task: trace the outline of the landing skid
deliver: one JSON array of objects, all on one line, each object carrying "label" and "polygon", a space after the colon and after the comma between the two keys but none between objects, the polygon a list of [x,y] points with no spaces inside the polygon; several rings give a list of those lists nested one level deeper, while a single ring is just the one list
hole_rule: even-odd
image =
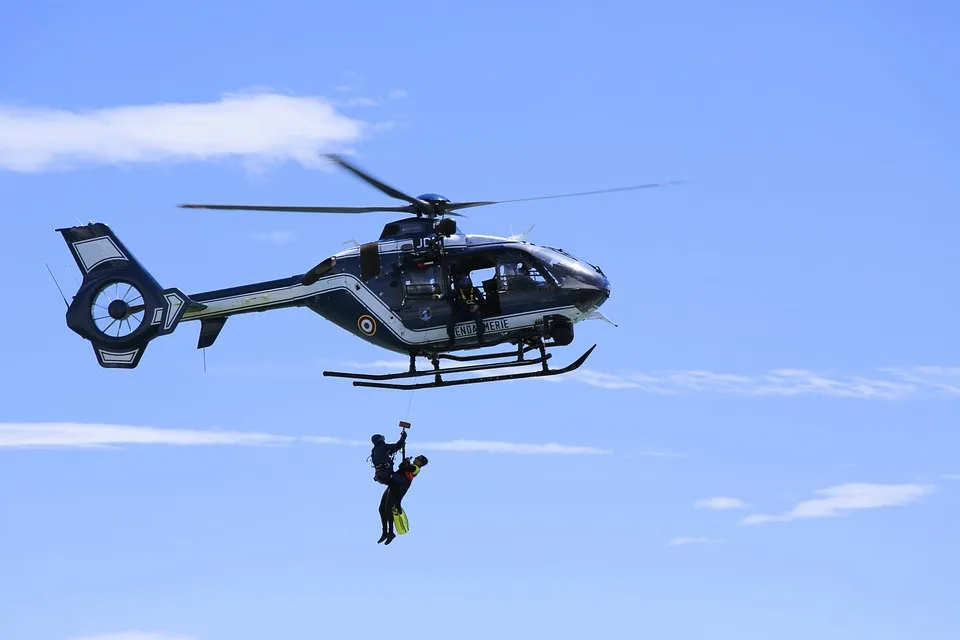
[{"label": "landing skid", "polygon": [[[575,361],[568,366],[558,369],[550,369],[547,361],[553,356],[545,351],[551,346],[540,342],[532,345],[519,344],[516,352],[505,352],[467,356],[459,356],[451,354],[436,354],[431,359],[433,370],[420,370],[416,369],[416,355],[410,356],[410,366],[409,371],[385,374],[371,374],[329,371],[323,371],[324,376],[354,379],[353,386],[405,390],[412,390],[499,381],[561,375],[578,369],[592,353],[596,346],[592,346]],[[444,380],[442,376],[488,370],[528,366],[541,364],[540,370],[521,373],[505,374],[449,380]],[[474,361],[505,357],[511,355],[516,356],[513,361],[470,365],[440,369],[439,362],[441,358],[459,361]],[[434,375],[434,381],[426,383],[398,384],[381,381],[420,377]],[[540,357],[525,360],[524,355],[534,349],[539,349]]]}]

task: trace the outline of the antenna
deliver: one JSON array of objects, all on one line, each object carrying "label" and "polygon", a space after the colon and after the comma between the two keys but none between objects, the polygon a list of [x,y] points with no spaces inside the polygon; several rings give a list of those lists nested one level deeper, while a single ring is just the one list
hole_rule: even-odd
[{"label": "antenna", "polygon": [[511,234],[508,240],[519,241],[523,241],[529,234],[533,228],[534,228],[535,224],[533,224],[525,231],[519,234],[514,234],[512,230],[512,225],[510,226],[511,230]]},{"label": "antenna", "polygon": [[69,304],[66,299],[61,288],[48,264],[45,261],[45,265],[53,280],[66,306],[69,310]]}]

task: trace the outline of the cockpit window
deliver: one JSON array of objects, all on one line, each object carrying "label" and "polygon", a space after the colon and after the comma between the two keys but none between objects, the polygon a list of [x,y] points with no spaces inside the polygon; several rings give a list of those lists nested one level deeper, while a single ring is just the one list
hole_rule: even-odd
[{"label": "cockpit window", "polygon": [[498,287],[501,292],[512,291],[524,291],[547,288],[548,282],[531,261],[514,256],[500,260],[498,267]]},{"label": "cockpit window", "polygon": [[597,277],[597,272],[586,264],[568,255],[551,248],[532,245],[526,248],[533,255],[544,263],[549,271],[558,281],[561,287],[570,280],[580,282],[589,282]]}]

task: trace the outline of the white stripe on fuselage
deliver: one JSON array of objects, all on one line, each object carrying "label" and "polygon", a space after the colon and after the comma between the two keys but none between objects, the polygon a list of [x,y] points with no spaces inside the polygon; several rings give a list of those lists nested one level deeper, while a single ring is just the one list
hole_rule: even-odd
[{"label": "white stripe on fuselage", "polygon": [[[445,250],[452,254],[464,251],[487,249],[503,249],[516,248],[522,251],[529,243],[504,237],[478,234],[471,234],[465,235],[456,234],[443,238],[443,245]],[[378,241],[378,254],[382,256],[387,255],[406,254],[410,251],[404,251],[401,247],[413,245],[415,241],[411,238],[403,238],[399,239]],[[360,247],[352,247],[332,255],[338,260],[349,258],[358,258],[360,254]]]},{"label": "white stripe on fuselage", "polygon": [[[187,311],[181,321],[187,321],[271,308],[311,298],[321,294],[342,290],[348,291],[378,322],[379,326],[387,327],[403,343],[415,345],[448,340],[446,326],[418,329],[405,325],[387,305],[357,277],[348,273],[340,273],[320,278],[316,283],[309,286],[298,284],[270,290],[203,301],[206,309],[195,311]],[[546,314],[558,314],[566,316],[573,322],[579,322],[586,316],[572,305],[513,314],[492,316],[484,319],[484,324],[491,323],[495,327],[497,321],[508,321],[510,330],[532,326]],[[458,322],[456,327],[463,327],[469,332],[475,325],[475,321]],[[494,327],[486,333],[492,337],[501,332]]]}]

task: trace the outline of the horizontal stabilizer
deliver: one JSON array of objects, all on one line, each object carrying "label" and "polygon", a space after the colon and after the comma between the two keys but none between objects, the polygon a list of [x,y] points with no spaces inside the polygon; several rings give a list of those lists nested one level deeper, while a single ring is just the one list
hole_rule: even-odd
[{"label": "horizontal stabilizer", "polygon": [[205,318],[201,320],[201,325],[197,348],[202,349],[212,346],[216,340],[228,317],[224,316],[222,317]]}]

